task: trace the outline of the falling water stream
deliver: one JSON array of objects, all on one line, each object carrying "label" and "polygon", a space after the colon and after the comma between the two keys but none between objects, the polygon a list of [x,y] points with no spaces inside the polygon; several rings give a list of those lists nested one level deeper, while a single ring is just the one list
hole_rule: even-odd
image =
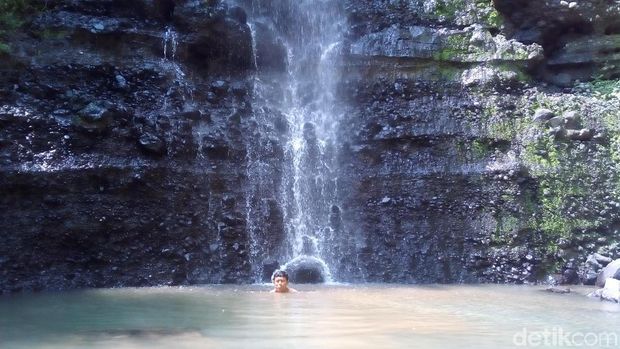
[{"label": "falling water stream", "polygon": [[194,90],[186,79],[186,75],[176,57],[178,45],[178,33],[171,27],[166,27],[162,36],[163,54],[161,61],[161,65],[162,69],[166,74],[170,74],[172,81],[169,88],[164,97],[163,104],[163,109],[165,110],[170,107],[170,100],[173,93],[178,93],[185,104],[182,108],[187,108],[193,101]]},{"label": "falling water stream", "polygon": [[[336,131],[340,115],[336,93],[336,87],[340,77],[340,52],[344,19],[340,2],[332,0],[290,0],[274,2],[268,5],[260,1],[252,1],[252,13],[255,23],[251,24],[256,43],[256,25],[268,27],[285,53],[286,68],[279,73],[264,69],[257,63],[257,70],[254,94],[258,105],[262,104],[263,110],[276,111],[285,118],[288,132],[283,140],[283,160],[281,181],[274,199],[281,209],[285,236],[278,250],[266,251],[256,231],[261,228],[252,223],[251,212],[248,220],[253,246],[254,265],[259,265],[266,256],[275,252],[278,256],[267,256],[275,259],[287,269],[302,272],[309,281],[332,281],[329,265],[333,263],[330,254],[330,242],[333,238],[333,231],[329,224],[330,213],[339,209],[337,205],[337,180],[335,156],[337,149]],[[256,178],[257,183],[266,177],[265,164],[260,161],[260,149],[249,161],[249,178]],[[279,98],[269,98],[266,94],[273,82],[282,89]],[[262,54],[256,51],[255,43],[255,56]],[[261,270],[255,274],[260,278]],[[257,208],[249,206],[249,211]]]}]

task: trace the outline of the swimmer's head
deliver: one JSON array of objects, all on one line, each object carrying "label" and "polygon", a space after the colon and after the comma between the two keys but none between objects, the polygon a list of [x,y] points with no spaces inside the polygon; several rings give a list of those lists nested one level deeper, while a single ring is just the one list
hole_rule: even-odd
[{"label": "swimmer's head", "polygon": [[278,269],[273,272],[271,279],[272,283],[276,278],[281,277],[287,280],[286,281],[290,280],[289,279],[289,277],[285,270]]},{"label": "swimmer's head", "polygon": [[289,275],[283,270],[277,270],[273,273],[272,277],[272,281],[274,285],[274,291],[278,293],[283,292],[287,292],[289,291],[288,286]]}]

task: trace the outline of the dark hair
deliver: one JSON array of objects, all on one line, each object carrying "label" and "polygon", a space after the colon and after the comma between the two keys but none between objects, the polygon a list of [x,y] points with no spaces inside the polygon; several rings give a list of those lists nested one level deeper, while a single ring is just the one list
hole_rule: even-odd
[{"label": "dark hair", "polygon": [[287,273],[283,270],[278,269],[274,271],[271,278],[272,282],[278,277],[282,277],[286,279],[288,282],[289,278],[289,277]]}]

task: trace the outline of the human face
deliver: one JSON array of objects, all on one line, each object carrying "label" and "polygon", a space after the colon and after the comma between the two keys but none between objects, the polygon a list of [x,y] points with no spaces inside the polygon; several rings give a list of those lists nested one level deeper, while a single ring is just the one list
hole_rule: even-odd
[{"label": "human face", "polygon": [[288,292],[288,281],[286,278],[282,277],[275,277],[273,282],[274,286],[275,292],[281,293],[284,292]]}]

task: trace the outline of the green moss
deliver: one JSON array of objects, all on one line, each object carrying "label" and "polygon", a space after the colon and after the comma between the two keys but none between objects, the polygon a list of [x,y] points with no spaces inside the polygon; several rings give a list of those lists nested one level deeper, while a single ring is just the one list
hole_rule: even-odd
[{"label": "green moss", "polygon": [[532,122],[528,119],[519,117],[502,119],[495,117],[488,120],[486,132],[489,137],[499,140],[514,141],[529,128],[533,127]]},{"label": "green moss", "polygon": [[5,37],[21,27],[25,22],[27,15],[37,10],[40,2],[33,0],[0,0],[0,52],[7,53],[10,51],[10,46],[4,43]]},{"label": "green moss", "polygon": [[462,72],[462,70],[449,64],[436,64],[434,67],[437,73],[435,77],[439,80],[450,81],[460,81],[460,77]]},{"label": "green moss", "polygon": [[520,219],[514,216],[506,214],[501,214],[496,217],[497,223],[495,232],[491,236],[491,241],[493,244],[508,245],[513,244],[514,240],[518,233],[521,228]]},{"label": "green moss", "polygon": [[571,205],[584,203],[591,199],[589,195],[597,189],[597,182],[594,178],[598,177],[597,171],[605,171],[605,169],[592,169],[583,153],[575,150],[573,146],[567,143],[554,141],[553,137],[549,136],[540,138],[535,142],[527,145],[522,158],[529,169],[532,176],[536,178],[539,184],[537,196],[539,200],[538,214],[530,220],[529,225],[541,231],[550,241],[554,241],[561,237],[569,237],[577,231],[582,231],[598,226],[596,221],[583,219],[571,212]]},{"label": "green moss", "polygon": [[532,77],[527,73],[525,72],[521,66],[508,62],[502,62],[496,65],[496,66],[499,71],[509,73],[515,73],[518,81],[527,83],[532,81]]},{"label": "green moss", "polygon": [[451,35],[444,39],[442,43],[442,48],[434,54],[433,59],[441,61],[450,61],[459,60],[465,55],[469,54],[468,47],[469,36],[464,33],[457,34]]},{"label": "green moss", "polygon": [[472,142],[472,155],[473,155],[475,159],[481,159],[485,157],[489,154],[491,150],[489,145],[485,142],[482,141],[478,139],[477,139]]},{"label": "green moss", "polygon": [[503,24],[503,19],[497,10],[494,8],[492,0],[476,0],[475,4],[477,9],[480,14],[481,19],[488,25],[491,27],[500,28]]},{"label": "green moss", "polygon": [[616,94],[620,94],[620,80],[605,80],[601,78],[596,78],[587,84],[590,89],[594,94],[602,97],[606,97],[611,96]]},{"label": "green moss", "polygon": [[555,145],[553,138],[549,137],[544,137],[535,142],[528,144],[525,148],[523,159],[525,160],[525,164],[531,169],[532,174],[537,175],[542,175],[550,171],[554,171],[560,164],[559,156],[560,156],[558,148]]},{"label": "green moss", "polygon": [[0,42],[0,54],[5,54],[10,53],[11,49],[10,46],[4,43]]},{"label": "green moss", "polygon": [[438,0],[435,8],[434,13],[438,16],[442,17],[447,20],[455,18],[457,16],[458,12],[464,10],[464,4],[463,0]]},{"label": "green moss", "polygon": [[0,29],[5,31],[9,31],[14,30],[18,28],[23,24],[24,20],[24,15],[32,10],[36,1],[32,0],[0,0]]}]

